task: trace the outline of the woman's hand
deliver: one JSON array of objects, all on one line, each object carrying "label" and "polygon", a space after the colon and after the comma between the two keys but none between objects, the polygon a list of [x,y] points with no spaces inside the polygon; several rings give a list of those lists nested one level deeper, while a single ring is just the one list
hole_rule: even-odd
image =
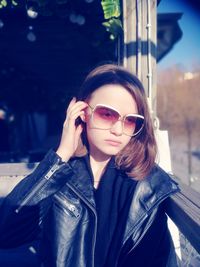
[{"label": "woman's hand", "polygon": [[84,110],[88,105],[88,104],[82,101],[80,101],[76,102],[76,98],[73,98],[70,103],[67,109],[67,112],[65,122],[64,120],[62,135],[60,143],[58,148],[56,152],[62,159],[62,160],[67,162],[72,156],[77,148],[79,139],[83,128],[82,123],[77,126],[75,124],[76,119],[80,116],[84,117]]}]

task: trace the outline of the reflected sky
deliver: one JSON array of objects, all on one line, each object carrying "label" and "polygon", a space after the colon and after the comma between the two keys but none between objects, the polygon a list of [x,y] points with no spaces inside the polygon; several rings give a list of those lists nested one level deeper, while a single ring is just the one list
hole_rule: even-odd
[{"label": "reflected sky", "polygon": [[175,44],[173,49],[159,62],[158,67],[160,69],[168,68],[173,65],[178,65],[183,68],[187,71],[191,71],[194,70],[200,66],[200,10],[197,6],[188,4],[189,1],[177,0],[162,0],[158,7],[158,13],[179,12],[183,13],[183,17],[179,20],[179,24],[183,32],[183,35],[181,40]]}]

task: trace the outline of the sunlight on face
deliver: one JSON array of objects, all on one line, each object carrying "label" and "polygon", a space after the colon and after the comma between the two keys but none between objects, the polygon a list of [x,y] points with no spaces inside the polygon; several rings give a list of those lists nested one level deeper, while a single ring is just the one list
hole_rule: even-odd
[{"label": "sunlight on face", "polygon": [[[122,127],[122,123],[119,119],[111,128],[106,130],[100,129],[96,129],[92,123],[90,114],[86,121],[87,137],[90,149],[90,153],[103,159],[117,154],[120,151],[129,143],[131,137],[123,134]],[[137,105],[133,97],[125,88],[120,85],[106,85],[99,88],[91,94],[88,104],[92,107],[94,107],[99,104],[107,105],[113,108],[119,112],[121,116],[125,116],[125,115],[134,113],[138,113]],[[87,113],[92,114],[89,107]]]}]

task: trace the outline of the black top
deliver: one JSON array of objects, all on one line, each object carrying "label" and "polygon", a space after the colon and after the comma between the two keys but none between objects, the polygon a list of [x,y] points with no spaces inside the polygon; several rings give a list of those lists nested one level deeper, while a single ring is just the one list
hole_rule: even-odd
[{"label": "black top", "polygon": [[[95,252],[95,267],[100,267],[104,266],[107,256],[109,259],[109,249],[112,245],[112,250],[116,245],[120,246],[121,237],[123,233],[129,209],[134,191],[137,182],[131,179],[126,176],[121,176],[117,175],[118,170],[115,167],[114,159],[112,158],[108,164],[105,172],[102,177],[97,190],[95,190],[95,196],[97,216],[97,234]],[[117,254],[117,248],[115,248]]]},{"label": "black top", "polygon": [[[138,246],[133,251],[129,252],[129,243],[126,247],[127,252],[122,251],[122,255],[127,254],[126,260],[122,262],[119,256],[119,250],[121,247],[122,236],[124,232],[127,218],[132,198],[137,182],[130,178],[124,175],[120,176],[115,166],[113,157],[108,164],[105,172],[102,177],[97,190],[94,189],[94,193],[96,205],[97,217],[97,232],[95,252],[95,267],[112,267],[114,261],[118,258],[119,267],[166,267],[166,263],[170,252],[171,239],[167,225],[167,217],[165,214],[164,202],[158,209],[156,218]],[[93,177],[89,162],[87,158],[87,165],[93,180]],[[112,251],[112,257],[110,257],[110,252]]]}]

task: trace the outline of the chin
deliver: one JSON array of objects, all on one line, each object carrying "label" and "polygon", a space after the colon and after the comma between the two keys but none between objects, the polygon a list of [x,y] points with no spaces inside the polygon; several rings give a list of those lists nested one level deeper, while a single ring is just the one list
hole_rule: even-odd
[{"label": "chin", "polygon": [[124,147],[120,146],[119,148],[119,146],[117,147],[105,145],[101,143],[97,143],[99,144],[91,145],[92,150],[91,148],[92,153],[98,154],[104,156],[108,157],[109,155],[109,157],[117,155]]},{"label": "chin", "polygon": [[108,149],[102,150],[100,151],[106,155],[110,156],[114,156],[118,154],[121,150],[122,149],[110,148]]}]

